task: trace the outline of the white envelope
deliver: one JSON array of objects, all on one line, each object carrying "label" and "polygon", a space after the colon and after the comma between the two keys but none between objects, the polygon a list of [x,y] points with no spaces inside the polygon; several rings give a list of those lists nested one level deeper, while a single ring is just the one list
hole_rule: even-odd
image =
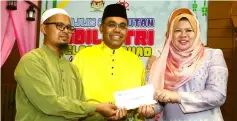
[{"label": "white envelope", "polygon": [[145,104],[153,104],[157,103],[154,99],[153,101],[154,88],[152,84],[148,84],[150,85],[147,85],[135,88],[130,89],[117,92],[114,93],[115,101],[116,105],[119,107],[124,107],[128,109],[128,110],[131,109],[137,108],[142,105]]}]

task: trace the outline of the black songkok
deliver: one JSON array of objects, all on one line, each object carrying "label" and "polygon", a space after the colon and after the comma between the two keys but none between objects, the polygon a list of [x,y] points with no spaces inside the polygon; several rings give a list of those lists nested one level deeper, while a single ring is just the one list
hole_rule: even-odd
[{"label": "black songkok", "polygon": [[120,4],[109,4],[111,5],[107,5],[104,10],[103,17],[102,15],[102,20],[103,22],[105,18],[110,17],[121,17],[127,20],[126,8],[122,5]]}]

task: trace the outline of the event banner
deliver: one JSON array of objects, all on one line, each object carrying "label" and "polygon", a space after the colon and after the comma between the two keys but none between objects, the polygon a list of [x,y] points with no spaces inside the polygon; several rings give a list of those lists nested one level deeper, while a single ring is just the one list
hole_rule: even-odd
[{"label": "event banner", "polygon": [[[71,61],[72,61],[75,55],[81,50],[87,47],[95,45],[100,44],[102,40],[102,36],[99,31],[99,27],[101,23],[101,20],[104,9],[107,5],[116,3],[117,4],[121,4],[125,6],[127,10],[128,20],[128,35],[123,45],[125,49],[134,53],[141,58],[144,63],[145,64],[149,56],[156,52],[157,49],[161,49],[163,47],[165,34],[167,28],[167,24],[168,18],[172,11],[178,8],[184,7],[193,10],[197,17],[199,21],[201,30],[201,38],[205,46],[207,42],[207,21],[208,5],[206,0],[190,0],[186,1],[180,0],[167,0],[163,1],[159,0],[98,0],[66,0],[62,1],[56,0],[43,0],[42,3],[42,13],[46,10],[50,8],[62,8],[66,10],[70,15],[72,24],[76,29],[72,36],[69,44],[69,48],[67,52],[65,52],[65,57]],[[40,41],[39,45],[43,44],[43,37],[42,32],[40,36]]]}]

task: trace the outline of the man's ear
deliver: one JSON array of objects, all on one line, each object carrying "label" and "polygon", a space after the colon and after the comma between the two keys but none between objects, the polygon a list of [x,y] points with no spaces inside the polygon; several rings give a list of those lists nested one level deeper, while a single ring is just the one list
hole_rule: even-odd
[{"label": "man's ear", "polygon": [[103,27],[101,23],[99,29],[101,34],[103,34]]},{"label": "man's ear", "polygon": [[46,34],[46,26],[43,24],[41,24],[40,27],[40,31],[44,34]]},{"label": "man's ear", "polygon": [[166,38],[168,38],[168,35],[169,37],[167,30],[165,34]]}]

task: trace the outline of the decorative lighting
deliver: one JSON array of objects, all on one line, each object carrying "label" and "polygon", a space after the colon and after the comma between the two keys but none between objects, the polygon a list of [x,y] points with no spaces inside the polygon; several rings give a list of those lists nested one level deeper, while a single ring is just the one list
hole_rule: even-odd
[{"label": "decorative lighting", "polygon": [[33,7],[34,6],[29,6],[28,10],[27,8],[26,16],[27,14],[26,20],[30,21],[34,21],[35,19],[35,11]]},{"label": "decorative lighting", "polygon": [[7,3],[7,7],[5,7],[9,10],[17,10],[17,1],[13,0],[9,0]]}]

